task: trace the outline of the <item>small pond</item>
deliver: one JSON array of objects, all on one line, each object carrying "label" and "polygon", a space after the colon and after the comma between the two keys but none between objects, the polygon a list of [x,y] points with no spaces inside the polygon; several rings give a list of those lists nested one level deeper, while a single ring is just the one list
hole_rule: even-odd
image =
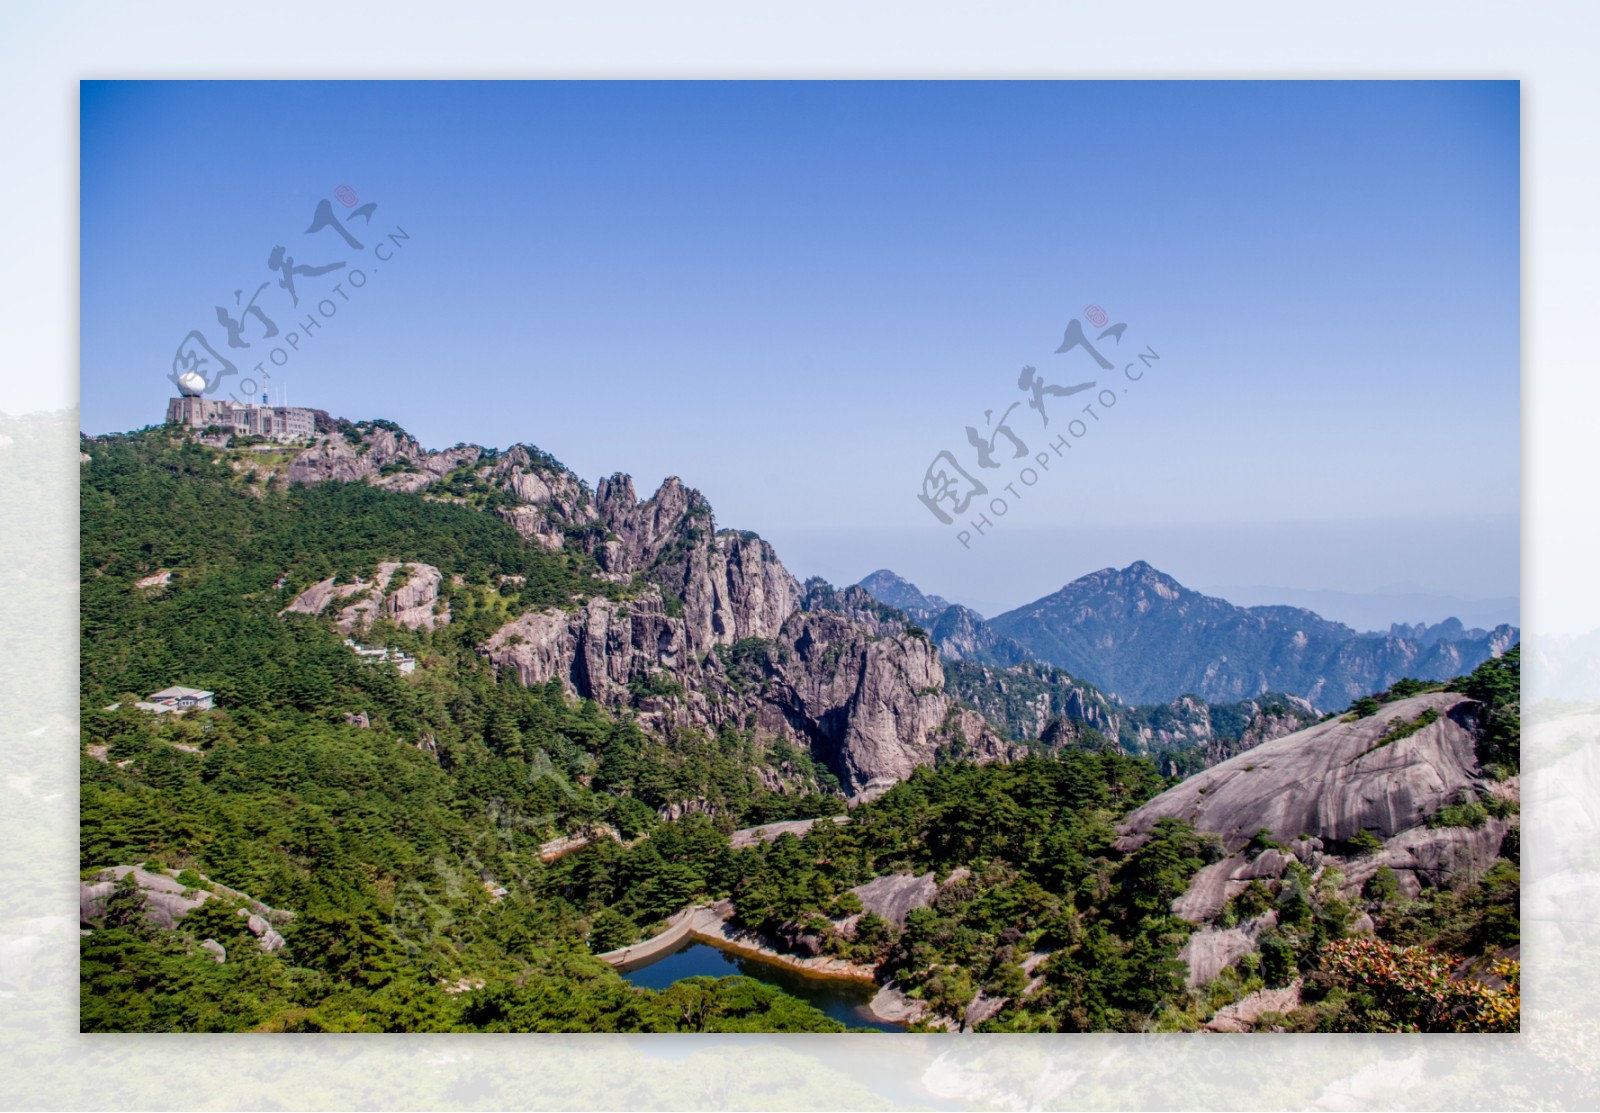
[{"label": "small pond", "polygon": [[878,1019],[867,1008],[877,989],[873,985],[848,979],[811,976],[780,965],[725,951],[690,936],[682,947],[631,969],[625,968],[619,971],[631,983],[648,988],[660,990],[681,979],[698,976],[722,977],[743,975],[777,987],[790,995],[805,1001],[832,1018],[852,1028],[864,1027],[891,1032],[904,1031],[904,1026]]}]

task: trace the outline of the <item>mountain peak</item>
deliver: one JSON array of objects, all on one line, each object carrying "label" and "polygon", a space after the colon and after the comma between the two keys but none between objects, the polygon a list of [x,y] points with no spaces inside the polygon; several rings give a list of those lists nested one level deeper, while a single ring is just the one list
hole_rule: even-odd
[{"label": "mountain peak", "polygon": [[1385,688],[1405,676],[1439,681],[1461,675],[1515,641],[1515,632],[1497,635],[1447,622],[1435,629],[1396,627],[1387,635],[1364,635],[1308,610],[1288,607],[1241,607],[1193,590],[1140,559],[1121,569],[1107,567],[1068,583],[1057,592],[990,620],[991,628],[1017,642],[1036,659],[1064,669],[1133,703],[1164,702],[1184,692],[1196,692],[1211,703],[1242,700],[1270,691],[1284,691],[1324,706],[1341,706],[1355,698]]},{"label": "mountain peak", "polygon": [[861,580],[857,585],[880,602],[904,612],[916,621],[931,621],[951,606],[948,601],[938,596],[925,594],[915,585],[888,569],[879,569]]},{"label": "mountain peak", "polygon": [[1179,594],[1191,591],[1173,577],[1143,560],[1136,560],[1124,568],[1109,566],[1084,575],[1067,583],[1051,598],[1079,594],[1088,589],[1099,591],[1134,589],[1141,585],[1150,585],[1166,598],[1176,598]]}]

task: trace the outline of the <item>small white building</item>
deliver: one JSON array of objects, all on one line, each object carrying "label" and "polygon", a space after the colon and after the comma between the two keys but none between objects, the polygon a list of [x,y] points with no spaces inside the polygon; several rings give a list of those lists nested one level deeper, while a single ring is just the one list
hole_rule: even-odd
[{"label": "small white building", "polygon": [[214,692],[180,686],[172,686],[151,694],[137,706],[150,705],[149,709],[168,711],[207,710],[212,709],[214,705]]},{"label": "small white building", "polygon": [[403,674],[410,674],[415,670],[416,660],[397,648],[391,647],[374,647],[362,646],[350,638],[346,638],[343,643],[364,660],[392,664]]},{"label": "small white building", "polygon": [[[214,692],[178,686],[173,686],[152,694],[145,700],[136,701],[133,705],[136,709],[159,714],[179,712],[197,709],[208,710],[214,707]],[[122,705],[118,702],[104,707],[108,711],[115,711]]]}]

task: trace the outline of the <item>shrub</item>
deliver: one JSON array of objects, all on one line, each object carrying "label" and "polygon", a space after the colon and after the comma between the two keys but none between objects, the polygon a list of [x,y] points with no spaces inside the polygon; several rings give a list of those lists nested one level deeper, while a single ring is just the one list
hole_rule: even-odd
[{"label": "shrub", "polygon": [[1457,827],[1480,828],[1486,823],[1489,817],[1489,811],[1482,802],[1472,800],[1466,802],[1448,805],[1441,808],[1426,820],[1429,828]]},{"label": "shrub", "polygon": [[1274,931],[1263,936],[1260,941],[1261,967],[1261,976],[1268,986],[1278,987],[1288,984],[1297,971],[1297,966],[1294,948],[1290,941]]},{"label": "shrub", "polygon": [[1391,901],[1399,896],[1399,889],[1396,876],[1389,866],[1381,866],[1366,883],[1363,889],[1363,896],[1370,900],[1380,903]]},{"label": "shrub", "polygon": [[1372,853],[1382,848],[1382,841],[1369,831],[1363,829],[1356,832],[1348,841],[1349,845],[1359,854],[1365,854]]},{"label": "shrub", "polygon": [[1372,716],[1382,707],[1376,698],[1369,696],[1358,699],[1351,705],[1345,721],[1353,721]]},{"label": "shrub", "polygon": [[1520,966],[1515,961],[1501,960],[1492,965],[1493,976],[1503,984],[1494,987],[1475,978],[1453,976],[1462,959],[1422,947],[1400,947],[1375,939],[1350,939],[1331,942],[1321,953],[1322,969],[1347,987],[1368,992],[1392,1024],[1391,1030],[1409,1032],[1516,1032],[1520,1022]]}]

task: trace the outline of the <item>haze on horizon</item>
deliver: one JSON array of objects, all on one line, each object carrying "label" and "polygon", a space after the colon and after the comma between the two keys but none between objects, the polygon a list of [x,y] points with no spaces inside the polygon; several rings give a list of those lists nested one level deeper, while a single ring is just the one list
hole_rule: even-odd
[{"label": "haze on horizon", "polygon": [[[160,421],[175,347],[190,329],[216,330],[215,308],[273,278],[266,256],[281,244],[311,265],[336,255],[332,229],[307,235],[316,204],[345,184],[376,205],[370,229],[411,237],[272,377],[294,403],[398,422],[427,445],[537,443],[587,479],[626,470],[646,495],[669,473],[706,492],[722,525],[761,532],[795,573],[847,584],[885,566],[932,592],[995,615],[1098,568],[1145,560],[1199,591],[1237,585],[1373,595],[1407,582],[1452,600],[1515,599],[1519,575],[1519,96],[1516,82],[85,83],[82,89],[82,429],[96,434]],[[1161,360],[1053,470],[967,548],[916,499],[926,467],[944,449],[976,471],[964,430],[1006,410],[1033,455],[1046,432],[1017,386],[1024,363],[1061,383],[1086,365],[1055,353],[1067,323],[1093,303],[1129,326],[1118,358],[1148,345]],[[1052,398],[1055,437],[1082,399]],[[305,275],[302,290],[324,297],[332,277]],[[308,303],[272,316],[288,331]]]}]

